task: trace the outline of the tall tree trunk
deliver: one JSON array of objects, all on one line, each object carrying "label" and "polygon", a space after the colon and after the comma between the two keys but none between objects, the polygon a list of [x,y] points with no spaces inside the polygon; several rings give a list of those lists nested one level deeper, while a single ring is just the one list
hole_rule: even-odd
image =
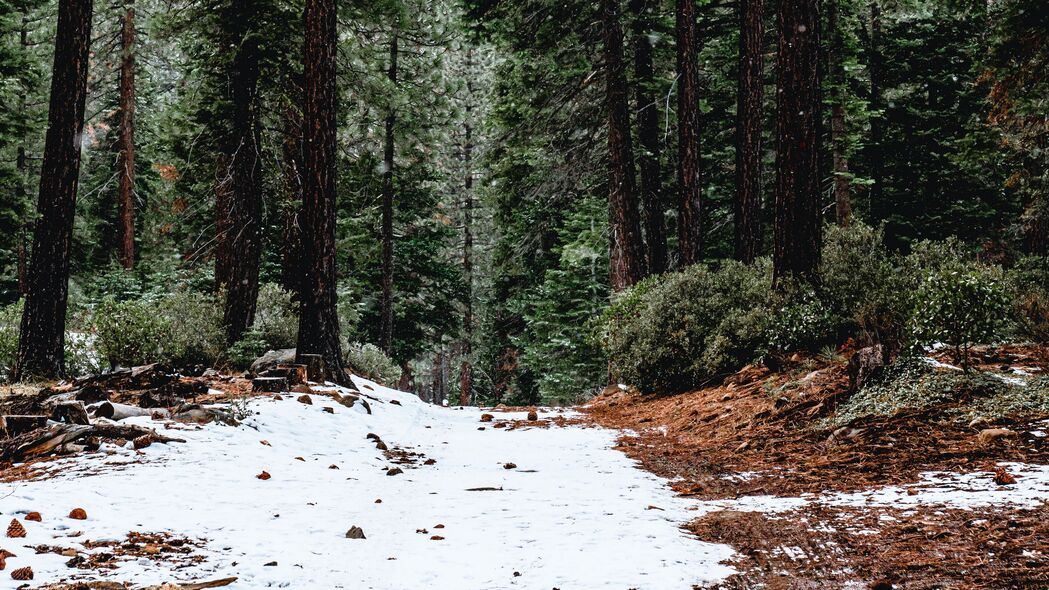
[{"label": "tall tree trunk", "polygon": [[[228,250],[229,273],[226,291],[224,318],[227,340],[231,343],[238,341],[254,322],[259,285],[259,270],[261,254],[262,177],[260,168],[259,111],[258,82],[260,71],[260,54],[259,35],[248,25],[239,30],[236,50],[231,64],[230,79],[232,106],[232,140],[229,154],[230,162],[231,198],[228,209],[222,213],[229,217],[229,228],[221,244]],[[253,0],[233,0],[233,14],[253,24],[258,8]]]},{"label": "tall tree trunk", "polygon": [[606,78],[608,125],[609,171],[610,269],[610,282],[613,292],[619,292],[636,283],[644,274],[644,257],[633,162],[629,111],[623,52],[623,35],[620,23],[620,9],[619,0],[602,0]]},{"label": "tall tree trunk", "polygon": [[[465,108],[465,140],[463,152],[464,179],[463,226],[463,274],[465,286],[465,293],[463,323],[462,360],[460,368],[460,391],[459,406],[465,406],[470,404],[472,396],[472,366],[471,362],[473,335],[473,242],[472,214],[474,204],[473,197],[473,170],[472,166],[473,138],[472,86],[468,79],[467,84],[467,100]],[[467,60],[467,76],[472,69],[472,53],[468,49]]]},{"label": "tall tree trunk", "polygon": [[215,201],[215,224],[216,230],[214,262],[215,287],[218,293],[224,293],[230,280],[233,250],[226,242],[232,234],[232,218],[228,213],[231,209],[233,200],[232,191],[233,184],[230,173],[230,159],[227,154],[221,152],[216,155],[214,183]]},{"label": "tall tree trunk", "polygon": [[700,139],[698,47],[695,0],[676,0],[677,63],[678,81],[678,133],[679,137],[678,156],[678,242],[681,269],[701,261],[703,238]]},{"label": "tall tree trunk", "polygon": [[127,0],[126,7],[121,29],[121,59],[119,93],[119,126],[116,164],[118,179],[118,232],[119,238],[117,258],[122,267],[132,269],[134,265],[135,251],[134,197],[135,185],[135,147],[134,143],[135,107],[135,9],[133,0]]},{"label": "tall tree trunk", "polygon": [[877,112],[870,117],[870,139],[872,148],[870,152],[870,173],[871,177],[870,200],[874,203],[881,203],[884,192],[884,166],[882,152],[883,134],[882,121],[884,105],[883,105],[881,84],[883,69],[881,50],[881,15],[880,0],[869,0],[870,23],[868,67],[870,79],[870,109]]},{"label": "tall tree trunk", "polygon": [[[27,145],[27,131],[24,127],[20,129],[20,140],[16,155],[17,188],[18,208],[27,207],[29,178]],[[24,212],[19,234],[17,256],[17,273],[19,294],[22,298],[27,294],[28,286],[28,263],[27,240],[31,222],[27,220]],[[29,47],[28,32],[29,19],[28,8],[23,5],[19,33],[21,49],[24,53]],[[28,116],[27,107],[28,103],[27,89],[24,84],[20,89],[18,106],[19,120],[25,123]]]},{"label": "tall tree trunk", "polygon": [[38,208],[39,220],[35,227],[33,248],[28,280],[28,289],[22,318],[18,353],[12,381],[30,377],[55,377],[64,373],[64,337],[70,263],[70,252],[79,174],[91,30],[92,0],[60,0],[49,108],[49,118],[42,164]]},{"label": "tall tree trunk", "polygon": [[736,132],[735,258],[749,265],[759,255],[761,246],[762,135],[763,103],[763,61],[764,11],[763,0],[739,0],[739,68]]},{"label": "tall tree trunk", "polygon": [[831,127],[833,190],[836,208],[836,218],[839,225],[846,226],[850,224],[852,215],[851,196],[851,183],[846,148],[845,106],[846,94],[846,82],[843,61],[844,42],[839,23],[839,0],[828,0],[827,24],[829,39],[828,66],[832,96]]},{"label": "tall tree trunk", "polygon": [[[393,241],[395,138],[396,114],[391,106],[385,122],[384,160],[383,161],[381,238],[382,254],[382,272],[381,307],[379,346],[388,356],[392,356],[394,313],[394,246]],[[388,78],[395,88],[397,84],[398,39],[395,33],[390,40]]]},{"label": "tall tree trunk", "polygon": [[819,155],[821,109],[819,71],[820,52],[818,0],[781,0],[778,14],[779,38],[777,60],[778,71],[777,88],[777,180],[775,198],[775,216],[774,281],[779,286],[787,276],[816,282],[820,257],[821,235]]},{"label": "tall tree trunk", "polygon": [[335,228],[336,224],[336,85],[337,33],[335,0],[306,0],[304,13],[305,31],[304,71],[305,75],[303,177],[303,203],[300,222],[303,236],[303,258],[306,269],[301,301],[297,354],[321,354],[325,360],[327,378],[337,383],[347,384],[349,380],[342,363],[340,331],[337,312]]},{"label": "tall tree trunk", "polygon": [[300,84],[293,84],[291,90],[295,99],[289,99],[285,101],[282,146],[282,176],[284,195],[281,212],[282,224],[281,278],[282,287],[293,295],[296,301],[300,300],[303,287],[302,252],[302,237],[299,219],[302,191],[301,165],[302,159],[302,115],[294,101],[301,101],[302,88]]},{"label": "tall tree trunk", "polygon": [[638,119],[638,126],[641,209],[642,220],[645,233],[645,250],[648,273],[660,274],[666,271],[667,261],[667,244],[660,165],[659,124],[659,109],[654,94],[653,52],[651,38],[654,27],[649,12],[650,4],[657,4],[652,0],[631,0],[630,8],[634,15],[632,34],[634,47],[635,91],[635,107]]}]

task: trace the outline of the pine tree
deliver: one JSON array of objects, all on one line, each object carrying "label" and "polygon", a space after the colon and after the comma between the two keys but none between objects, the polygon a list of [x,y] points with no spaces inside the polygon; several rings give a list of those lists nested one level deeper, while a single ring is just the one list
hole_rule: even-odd
[{"label": "pine tree", "polygon": [[761,243],[763,93],[764,88],[763,71],[764,0],[739,0],[739,68],[737,89],[736,144],[735,258],[750,264],[759,255]]},{"label": "pine tree", "polygon": [[634,16],[632,31],[634,54],[635,92],[635,108],[637,115],[638,154],[640,177],[641,214],[645,233],[645,251],[648,273],[661,274],[667,270],[667,242],[661,178],[659,133],[659,105],[654,95],[654,73],[652,39],[654,27],[650,13],[656,3],[651,0],[631,0],[630,9]]},{"label": "pine tree", "polygon": [[701,262],[703,249],[703,205],[701,179],[699,88],[698,39],[695,8],[695,0],[676,0],[677,61],[678,81],[678,241],[681,268]]},{"label": "pine tree", "polygon": [[127,269],[133,268],[135,260],[135,122],[135,8],[133,0],[127,0],[121,24],[121,61],[119,79],[119,120],[118,137],[114,147],[117,152],[116,171],[118,182],[117,194],[119,217],[118,226],[119,234],[117,258],[122,266]]}]

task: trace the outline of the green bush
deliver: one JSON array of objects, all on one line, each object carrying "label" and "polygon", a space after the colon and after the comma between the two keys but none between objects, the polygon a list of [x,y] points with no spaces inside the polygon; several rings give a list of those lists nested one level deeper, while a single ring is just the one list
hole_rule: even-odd
[{"label": "green bush", "polygon": [[818,296],[812,287],[805,285],[793,285],[771,295],[773,304],[764,333],[764,341],[765,349],[770,352],[786,352],[799,349],[811,349],[832,340],[837,326],[837,322],[828,305]]},{"label": "green bush", "polygon": [[112,367],[140,365],[167,359],[171,352],[170,341],[172,326],[169,318],[158,312],[156,303],[145,300],[132,300],[120,302],[110,299],[104,301],[96,307],[95,318],[96,345],[99,356]]},{"label": "green bush", "polygon": [[1049,343],[1049,259],[1042,257],[1027,257],[1021,259],[1008,271],[1007,278],[1013,302],[1012,315],[1018,337],[1038,343]]},{"label": "green bush", "polygon": [[253,329],[245,332],[240,340],[234,343],[226,350],[225,357],[228,362],[235,367],[241,369],[247,368],[270,348],[264,336],[259,332]]},{"label": "green bush", "polygon": [[293,348],[297,345],[298,327],[298,305],[293,299],[293,294],[272,283],[265,283],[260,286],[253,329],[266,341],[268,347],[275,349]]},{"label": "green bush", "polygon": [[222,311],[220,303],[213,295],[188,291],[180,291],[162,298],[157,304],[158,313],[166,319],[169,325],[169,338],[166,358],[178,366],[186,366],[200,364],[213,365],[225,350],[225,335],[222,329]]},{"label": "green bush", "polygon": [[18,347],[21,317],[22,317],[23,302],[20,300],[15,303],[0,308],[0,380],[6,380],[14,368]]},{"label": "green bush", "polygon": [[914,343],[919,346],[927,346],[939,343],[946,344],[953,349],[956,359],[967,371],[970,346],[977,344],[991,343],[1004,335],[1010,304],[1005,284],[999,274],[989,269],[976,267],[968,270],[944,269],[930,273],[913,296],[915,302],[910,320],[910,328]]},{"label": "green bush", "polygon": [[683,271],[644,281],[618,298],[602,316],[597,325],[599,339],[610,360],[614,378],[648,392],[672,393],[694,387],[704,380],[735,370],[762,354],[771,292],[771,271],[767,260],[761,260],[752,267],[728,260],[716,271],[697,265]]},{"label": "green bush", "polygon": [[378,347],[372,344],[349,343],[345,355],[346,362],[358,374],[368,379],[387,385],[392,385],[400,379],[403,370]]}]

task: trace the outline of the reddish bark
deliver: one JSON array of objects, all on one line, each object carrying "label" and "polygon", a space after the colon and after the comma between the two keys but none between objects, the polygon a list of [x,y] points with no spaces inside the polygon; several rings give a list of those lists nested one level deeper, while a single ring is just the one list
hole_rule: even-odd
[{"label": "reddish bark", "polygon": [[763,0],[739,0],[740,37],[739,42],[739,67],[736,136],[735,258],[749,264],[760,254],[761,242],[762,136],[763,98],[764,83],[763,78]]},{"label": "reddish bark", "polygon": [[700,136],[698,47],[695,0],[676,0],[676,11],[678,92],[678,242],[681,269],[697,263],[702,259],[702,242],[703,238]]},{"label": "reddish bark", "polygon": [[117,199],[118,203],[118,233],[119,237],[117,259],[125,269],[133,269],[135,257],[134,193],[135,189],[135,152],[134,137],[135,115],[135,11],[133,0],[128,0],[121,28],[121,61],[119,91],[119,125],[116,149],[117,153],[116,168],[118,179]]}]

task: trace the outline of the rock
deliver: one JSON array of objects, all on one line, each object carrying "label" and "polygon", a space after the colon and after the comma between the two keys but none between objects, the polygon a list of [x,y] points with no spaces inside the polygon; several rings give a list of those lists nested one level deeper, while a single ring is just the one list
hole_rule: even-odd
[{"label": "rock", "polygon": [[334,414],[335,413],[334,408],[329,406],[321,407],[323,411],[330,414]]},{"label": "rock", "polygon": [[313,403],[311,398],[308,394],[304,394],[297,398],[297,402],[307,405],[312,405]]},{"label": "rock", "polygon": [[982,429],[978,436],[978,440],[979,444],[984,445],[993,444],[1002,439],[1016,436],[1017,433],[1011,430],[1003,428]]},{"label": "rock", "polygon": [[481,415],[480,420],[482,422],[489,422],[493,421],[494,417],[492,414],[485,413]]},{"label": "rock", "polygon": [[295,364],[296,360],[296,349],[281,349],[279,350],[271,350],[267,352],[253,362],[250,368],[250,373],[257,375],[267,370],[275,368],[279,365],[284,364]]},{"label": "rock", "polygon": [[881,344],[861,349],[850,358],[847,369],[850,381],[850,392],[857,392],[883,371],[885,364],[884,348]]},{"label": "rock", "polygon": [[357,526],[352,526],[346,533],[346,538],[351,539],[366,539],[365,535],[362,529]]},{"label": "rock", "polygon": [[87,514],[85,510],[81,508],[75,508],[69,513],[68,517],[72,519],[79,520],[87,520]]}]

